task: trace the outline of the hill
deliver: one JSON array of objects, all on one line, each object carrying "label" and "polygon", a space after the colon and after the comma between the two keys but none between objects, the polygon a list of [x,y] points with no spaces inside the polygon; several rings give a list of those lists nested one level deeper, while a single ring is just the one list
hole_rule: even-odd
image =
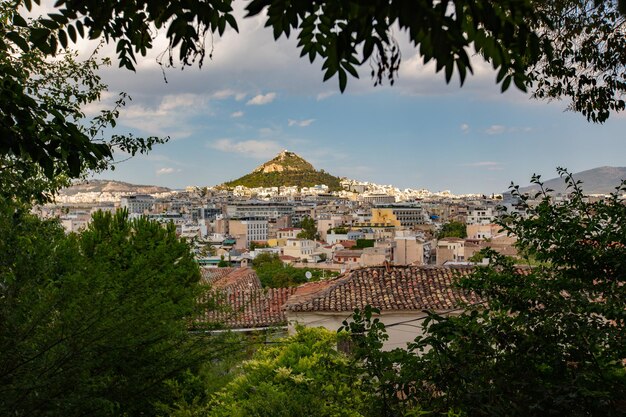
[{"label": "hill", "polygon": [[63,196],[71,196],[83,193],[122,193],[145,194],[152,194],[172,191],[168,188],[150,185],[137,185],[119,181],[107,180],[94,180],[76,182],[70,187],[62,189],[59,194]]},{"label": "hill", "polygon": [[257,167],[254,171],[235,180],[224,183],[223,186],[231,188],[240,185],[248,188],[267,187],[295,186],[302,187],[312,187],[316,185],[327,185],[331,191],[341,190],[340,178],[334,176],[321,170],[321,171],[316,170],[312,165],[297,154],[285,150],[280,153],[274,158]]},{"label": "hill", "polygon": [[[606,166],[588,170],[573,174],[574,178],[583,182],[582,189],[585,194],[608,194],[615,191],[615,187],[619,185],[622,180],[626,178],[626,167],[613,167]],[[556,194],[565,193],[565,184],[562,178],[554,178],[544,182],[544,187],[552,189]],[[539,190],[538,186],[534,185],[519,188],[522,193],[535,192]]]}]

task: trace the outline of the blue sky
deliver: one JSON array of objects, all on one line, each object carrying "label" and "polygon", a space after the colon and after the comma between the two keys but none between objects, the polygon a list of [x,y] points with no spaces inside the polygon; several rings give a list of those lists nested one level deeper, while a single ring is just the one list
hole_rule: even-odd
[{"label": "blue sky", "polygon": [[617,115],[604,125],[590,124],[579,114],[565,111],[567,102],[540,103],[517,91],[501,94],[493,73],[486,64],[476,61],[475,75],[460,89],[456,78],[447,86],[441,73],[436,75],[431,65],[423,66],[414,49],[399,35],[403,58],[398,82],[393,86],[374,87],[366,67],[360,80],[350,80],[346,93],[340,94],[335,78],[323,84],[319,61],[312,64],[300,58],[293,39],[274,42],[270,31],[264,29],[260,18],[240,20],[241,34],[230,32],[214,42],[214,58],[201,68],[172,69],[166,70],[167,84],[154,58],[164,44],[160,39],[153,54],[141,61],[136,74],[115,67],[105,70],[103,75],[111,90],[100,105],[109,105],[118,91],[126,91],[134,98],[122,112],[117,131],[145,135],[171,136],[170,142],[156,147],[150,155],[137,157],[117,165],[116,171],[100,173],[97,177],[179,188],[189,185],[215,185],[245,174],[283,149],[296,152],[315,166],[336,175],[405,188],[425,188],[435,191],[447,189],[455,193],[488,193],[505,191],[512,180],[525,186],[533,173],[541,173],[545,179],[554,177],[556,166],[564,166],[574,172],[605,165],[624,166],[626,116]]}]

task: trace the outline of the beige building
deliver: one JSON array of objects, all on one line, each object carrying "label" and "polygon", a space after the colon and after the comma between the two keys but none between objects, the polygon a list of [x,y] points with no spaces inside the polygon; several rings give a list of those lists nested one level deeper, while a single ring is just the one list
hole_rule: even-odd
[{"label": "beige building", "polygon": [[495,236],[499,234],[502,228],[501,226],[491,223],[486,224],[467,224],[466,227],[467,239],[490,239]]},{"label": "beige building", "polygon": [[446,261],[457,262],[465,261],[465,239],[448,237],[450,238],[441,239],[437,242],[436,261],[437,265],[443,265]]},{"label": "beige building", "polygon": [[396,265],[424,265],[429,263],[431,256],[431,243],[425,239],[423,235],[419,235],[410,231],[397,231],[394,239],[395,245],[393,258]]},{"label": "beige building", "polygon": [[312,261],[314,260],[314,254],[316,247],[316,245],[314,241],[307,239],[296,238],[286,239],[286,244],[283,249],[283,255],[292,257],[303,260]]},{"label": "beige building", "polygon": [[231,219],[229,222],[229,234],[237,240],[235,248],[240,249],[247,249],[251,242],[262,242],[267,241],[268,220],[235,220]]}]

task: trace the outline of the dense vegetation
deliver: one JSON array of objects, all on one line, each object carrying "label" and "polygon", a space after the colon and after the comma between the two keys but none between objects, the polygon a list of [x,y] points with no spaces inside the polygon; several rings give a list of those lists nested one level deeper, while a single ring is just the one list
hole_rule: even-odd
[{"label": "dense vegetation", "polygon": [[253,262],[253,266],[263,286],[267,288],[283,288],[298,285],[309,281],[306,277],[306,272],[311,272],[312,276],[310,281],[316,281],[325,278],[330,278],[339,274],[334,271],[326,271],[314,268],[297,268],[283,263],[276,254],[262,253],[255,258]]},{"label": "dense vegetation", "polygon": [[285,186],[310,187],[317,185],[324,185],[328,186],[330,191],[337,191],[341,190],[340,179],[325,172],[317,171],[293,171],[271,172],[266,173],[262,172],[253,172],[235,180],[224,183],[224,186],[231,188],[240,185],[250,188],[265,187],[281,187]]},{"label": "dense vegetation", "polygon": [[451,221],[442,225],[440,230],[436,236],[440,239],[450,237],[465,238],[467,237],[466,226],[464,223],[456,221]]},{"label": "dense vegetation", "polygon": [[381,381],[380,396],[387,402],[385,415],[418,407],[440,414],[455,410],[467,416],[626,416],[626,373],[626,262],[626,207],[620,196],[626,191],[626,181],[607,201],[588,203],[579,186],[567,172],[561,171],[571,193],[571,201],[555,204],[536,177],[533,181],[540,186],[541,203],[536,206],[526,205],[527,197],[521,196],[527,217],[514,213],[501,220],[501,227],[517,236],[519,248],[540,263],[531,269],[519,270],[510,259],[490,251],[492,263],[488,266],[478,267],[475,274],[466,277],[458,284],[481,295],[489,304],[469,305],[459,316],[440,316],[432,313],[425,322],[426,335],[417,339],[405,350],[381,351],[381,342],[386,338],[384,326],[374,318],[372,309],[358,313],[346,327],[354,336],[356,357],[365,362],[369,373]]},{"label": "dense vegetation", "polygon": [[40,220],[10,203],[0,201],[0,414],[16,416],[78,416],[155,415],[155,402],[162,399],[166,389],[164,382],[212,357],[214,352],[224,347],[215,340],[210,343],[201,336],[189,334],[187,328],[198,308],[196,300],[202,289],[199,283],[199,271],[188,246],[177,238],[173,227],[166,228],[146,220],[129,221],[124,213],[96,213],[88,229],[78,235],[66,235],[57,222]]}]

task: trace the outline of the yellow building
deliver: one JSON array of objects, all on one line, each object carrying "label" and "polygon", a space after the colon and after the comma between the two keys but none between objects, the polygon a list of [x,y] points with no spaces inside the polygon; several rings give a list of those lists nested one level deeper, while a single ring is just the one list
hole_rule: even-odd
[{"label": "yellow building", "polygon": [[399,228],[412,227],[426,223],[428,219],[427,213],[420,207],[410,206],[392,205],[394,206],[375,207],[371,209],[372,214],[371,225],[392,226]]}]

